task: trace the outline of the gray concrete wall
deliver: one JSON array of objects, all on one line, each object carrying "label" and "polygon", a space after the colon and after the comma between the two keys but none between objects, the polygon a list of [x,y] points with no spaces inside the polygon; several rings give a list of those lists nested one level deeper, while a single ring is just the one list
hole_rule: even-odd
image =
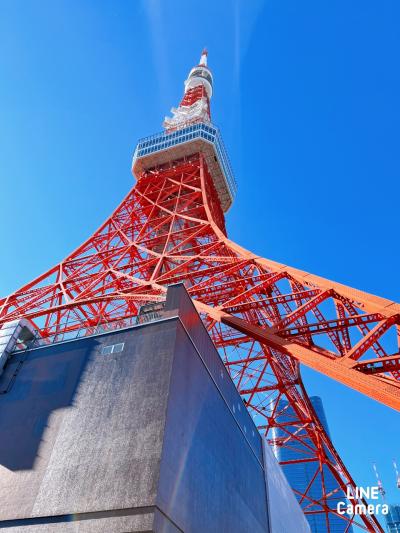
[{"label": "gray concrete wall", "polygon": [[265,441],[263,446],[265,471],[268,495],[269,509],[269,517],[272,533],[310,533],[310,526],[296,498],[294,493],[287,480],[282,469],[276,459],[271,449]]},{"label": "gray concrete wall", "polygon": [[[78,519],[85,513],[126,509],[128,514],[133,510],[154,505],[157,491],[159,468],[176,331],[176,322],[164,322],[121,332],[84,339],[31,351],[22,366],[10,391],[0,397],[0,482],[0,528],[7,524],[1,521],[58,515],[73,515]],[[124,352],[102,356],[101,346],[125,341]],[[82,527],[87,529],[89,523],[84,519]],[[77,524],[65,526],[68,531]],[[60,531],[62,526],[58,524],[55,530]],[[137,517],[132,522],[141,522]]]},{"label": "gray concrete wall", "polygon": [[[171,379],[171,384],[163,449],[157,504],[183,531],[194,533],[231,533],[262,533],[268,531],[267,501],[263,465],[252,449],[243,430],[207,368],[181,325],[176,336],[176,349]],[[242,400],[237,394],[236,403],[244,411]],[[248,422],[248,433],[253,429]],[[226,374],[223,379],[227,382]]]},{"label": "gray concrete wall", "polygon": [[[137,327],[33,350],[12,358],[0,382],[0,419],[0,529],[14,533],[107,533],[149,532],[162,533],[267,533],[269,529],[267,495],[261,438],[183,286],[174,286],[168,292],[166,315],[162,320]],[[122,352],[103,355],[102,347],[118,343],[126,343]]]}]

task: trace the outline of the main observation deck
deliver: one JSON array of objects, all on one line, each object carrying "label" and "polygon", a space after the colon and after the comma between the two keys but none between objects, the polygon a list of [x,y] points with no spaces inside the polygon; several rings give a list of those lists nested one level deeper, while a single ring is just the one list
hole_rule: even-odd
[{"label": "main observation deck", "polygon": [[203,153],[209,171],[214,182],[223,211],[227,212],[231,206],[235,196],[237,187],[228,156],[218,128],[213,125],[201,122],[170,132],[164,131],[139,140],[134,153],[132,165],[132,171],[136,178],[142,172],[172,160],[181,158],[199,152]]}]

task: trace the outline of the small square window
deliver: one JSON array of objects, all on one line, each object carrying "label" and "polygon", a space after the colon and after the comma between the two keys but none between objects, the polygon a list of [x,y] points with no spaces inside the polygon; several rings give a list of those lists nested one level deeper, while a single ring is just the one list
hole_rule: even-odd
[{"label": "small square window", "polygon": [[107,355],[112,353],[113,349],[113,345],[108,345],[110,346],[103,346],[101,351],[102,355]]},{"label": "small square window", "polygon": [[101,352],[102,355],[107,355],[115,353],[119,353],[123,351],[124,347],[124,343],[119,343],[115,344],[106,346],[103,346]]}]

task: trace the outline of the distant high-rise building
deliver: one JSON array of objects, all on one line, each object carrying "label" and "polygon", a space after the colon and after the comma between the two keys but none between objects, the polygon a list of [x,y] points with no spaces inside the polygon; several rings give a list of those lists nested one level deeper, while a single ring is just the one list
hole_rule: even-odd
[{"label": "distant high-rise building", "polygon": [[393,505],[389,505],[389,512],[386,516],[387,529],[388,533],[400,533],[400,504],[395,504]]},{"label": "distant high-rise building", "polygon": [[[321,498],[321,483],[325,484],[325,490],[327,495],[326,503],[330,509],[336,509],[338,501],[345,501],[345,496],[331,470],[325,465],[321,466],[314,458],[311,450],[312,444],[295,422],[297,418],[292,406],[285,401],[280,401],[277,408],[279,425],[275,430],[275,438],[282,443],[275,450],[278,460],[282,463],[285,474],[293,489],[300,494],[309,493],[309,501],[301,501],[303,508],[307,507],[310,509],[317,506],[311,501],[318,502]],[[329,513],[329,526],[325,516],[315,511],[315,513],[306,514],[312,533],[323,533],[327,531],[331,533],[353,532],[352,526],[347,521],[334,514]],[[329,429],[321,398],[317,396],[310,397],[311,403],[325,431],[329,434]],[[296,445],[291,444],[286,446],[285,441],[288,437],[289,420],[293,420],[291,435],[297,434],[298,440]],[[308,452],[306,447],[310,447],[310,461],[294,462],[301,456]]]}]

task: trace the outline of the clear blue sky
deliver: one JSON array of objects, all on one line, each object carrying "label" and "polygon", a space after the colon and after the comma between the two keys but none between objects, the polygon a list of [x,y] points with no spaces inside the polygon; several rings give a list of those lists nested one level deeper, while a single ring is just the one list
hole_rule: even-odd
[{"label": "clear blue sky", "polygon": [[[60,260],[86,238],[106,218],[134,183],[130,174],[131,157],[137,138],[159,131],[163,117],[181,98],[184,78],[206,44],[215,80],[215,91],[212,106],[213,120],[222,130],[238,182],[238,196],[227,220],[230,237],[253,252],[400,302],[399,271],[399,185],[400,3],[396,0],[339,0],[333,2],[286,0],[200,1],[87,1],[3,0],[0,4],[0,123],[1,231],[0,292],[3,296]],[[390,463],[391,456],[400,458],[399,414],[307,370],[304,374],[310,393],[322,395],[334,442],[359,485],[374,484],[371,462],[377,461],[390,499],[400,501]]]}]

